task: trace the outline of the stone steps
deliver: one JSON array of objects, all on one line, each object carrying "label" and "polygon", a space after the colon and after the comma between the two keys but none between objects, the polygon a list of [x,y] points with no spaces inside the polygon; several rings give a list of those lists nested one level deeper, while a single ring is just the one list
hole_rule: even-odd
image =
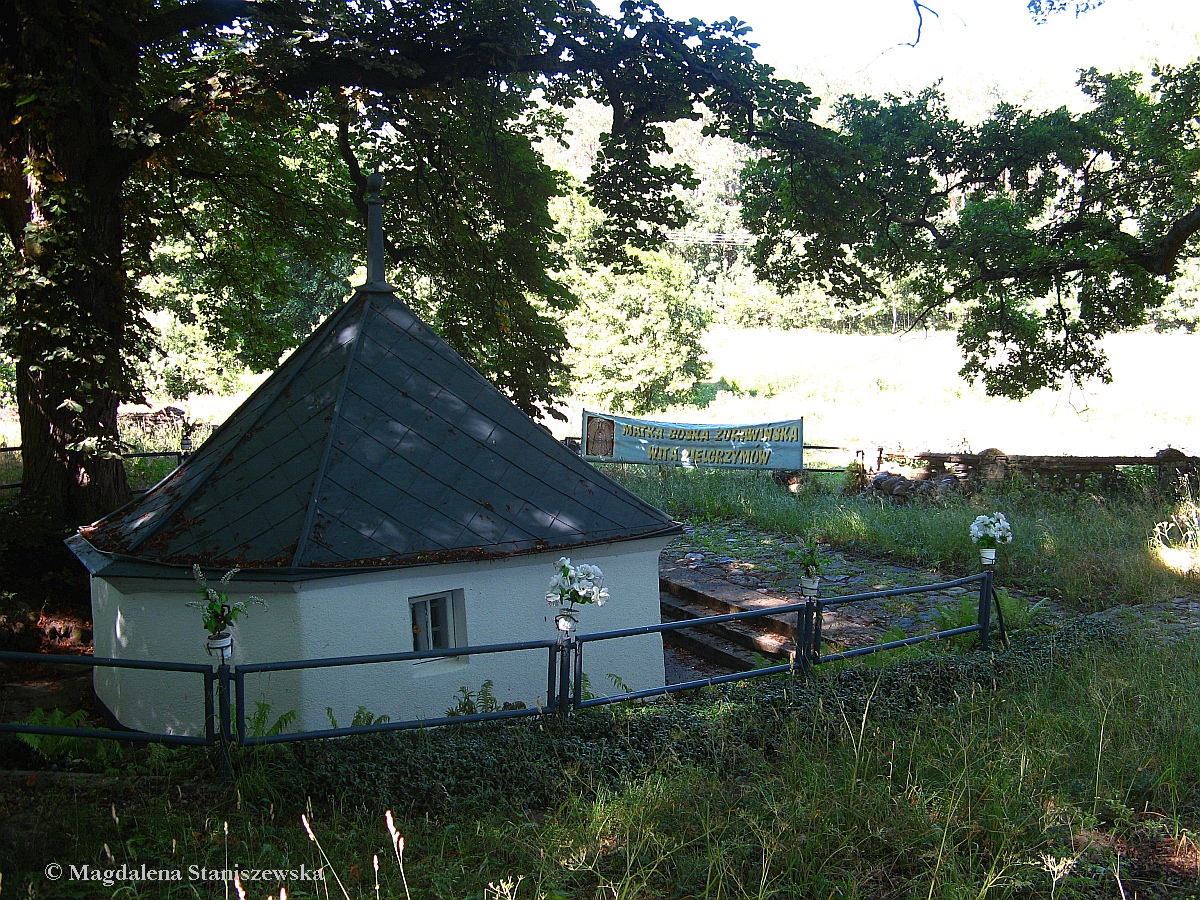
[{"label": "stone steps", "polygon": [[[755,653],[776,660],[786,660],[795,647],[794,641],[770,628],[755,627],[764,620],[723,622],[672,632],[666,636],[681,644],[686,641],[702,643],[709,641],[718,647],[722,655],[748,662],[753,666]],[[732,611],[699,602],[682,600],[666,591],[659,594],[663,622],[703,618]],[[703,657],[719,661],[704,653],[697,653]]]},{"label": "stone steps", "polygon": [[[697,573],[684,567],[664,564],[660,566],[660,594],[667,594],[683,603],[697,606],[707,610],[703,615],[715,615],[765,609],[795,602],[800,598],[785,598],[755,591]],[[779,615],[768,615],[751,621],[753,629],[760,632],[769,632],[794,641],[796,617],[793,612]]]}]

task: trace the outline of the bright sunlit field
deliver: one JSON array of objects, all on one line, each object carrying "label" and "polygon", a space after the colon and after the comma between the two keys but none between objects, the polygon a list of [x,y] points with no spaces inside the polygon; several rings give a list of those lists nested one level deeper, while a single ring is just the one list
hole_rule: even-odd
[{"label": "bright sunlit field", "polygon": [[[1040,392],[1022,401],[986,397],[981,386],[965,383],[957,374],[962,361],[952,333],[936,332],[901,335],[846,335],[807,331],[712,328],[705,339],[713,369],[708,381],[720,384],[721,378],[736,390],[719,390],[709,405],[671,408],[653,418],[702,422],[752,422],[804,417],[807,441],[867,449],[871,460],[874,448],[945,451],[997,448],[1011,454],[1150,455],[1168,445],[1200,454],[1200,401],[1196,388],[1196,363],[1200,356],[1200,335],[1135,333],[1111,336],[1104,344],[1111,358],[1112,383]],[[557,425],[555,433],[578,434],[581,399],[567,405],[568,422]]]}]

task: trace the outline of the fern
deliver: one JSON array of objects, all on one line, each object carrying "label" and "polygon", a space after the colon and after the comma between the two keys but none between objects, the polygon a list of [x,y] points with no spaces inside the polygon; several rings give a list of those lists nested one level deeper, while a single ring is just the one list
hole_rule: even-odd
[{"label": "fern", "polygon": [[[40,734],[18,734],[18,738],[36,752],[48,760],[60,760],[68,758],[80,758],[91,754],[94,748],[90,746],[86,739],[75,737]],[[86,714],[82,709],[66,715],[60,709],[53,709],[48,713],[40,708],[34,709],[23,724],[52,727],[71,728],[83,727]]]},{"label": "fern", "polygon": [[[386,715],[374,716],[372,712],[365,707],[360,705],[353,715],[350,727],[362,727],[386,723],[390,722],[390,717]],[[340,728],[334,715],[331,707],[327,707],[326,712],[333,729]]]},{"label": "fern", "polygon": [[458,698],[454,705],[446,710],[446,715],[454,717],[472,715],[499,711],[502,707],[495,698],[494,691],[494,683],[492,679],[487,679],[481,685],[478,692],[473,692],[465,686],[461,686],[456,693]]},{"label": "fern", "polygon": [[362,727],[383,724],[390,722],[390,717],[386,715],[381,715],[377,717],[373,716],[372,712],[365,707],[360,705],[357,709],[352,720],[351,727]]},{"label": "fern", "polygon": [[266,726],[270,715],[271,705],[263,701],[255,701],[255,712],[247,719],[247,724],[250,735],[256,738],[276,736],[284,732],[298,717],[298,711],[293,709],[281,714],[270,727]]}]

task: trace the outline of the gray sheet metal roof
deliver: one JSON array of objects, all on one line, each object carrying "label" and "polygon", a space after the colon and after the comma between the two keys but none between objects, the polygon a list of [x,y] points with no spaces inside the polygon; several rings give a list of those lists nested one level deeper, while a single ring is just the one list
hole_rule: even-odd
[{"label": "gray sheet metal roof", "polygon": [[270,569],[274,578],[299,571],[410,565],[571,548],[671,533],[680,527],[666,515],[599,473],[526,416],[422,322],[382,282],[370,282],[332,315],[190,458],[143,497],[83,530],[69,544],[93,573],[135,574],[139,566],[162,573],[162,564]]}]

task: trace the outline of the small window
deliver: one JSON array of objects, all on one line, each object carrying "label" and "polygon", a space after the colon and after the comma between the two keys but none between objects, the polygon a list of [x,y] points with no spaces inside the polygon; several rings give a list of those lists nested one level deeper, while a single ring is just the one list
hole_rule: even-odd
[{"label": "small window", "polygon": [[410,598],[411,613],[414,651],[444,650],[466,645],[466,633],[461,590]]}]

